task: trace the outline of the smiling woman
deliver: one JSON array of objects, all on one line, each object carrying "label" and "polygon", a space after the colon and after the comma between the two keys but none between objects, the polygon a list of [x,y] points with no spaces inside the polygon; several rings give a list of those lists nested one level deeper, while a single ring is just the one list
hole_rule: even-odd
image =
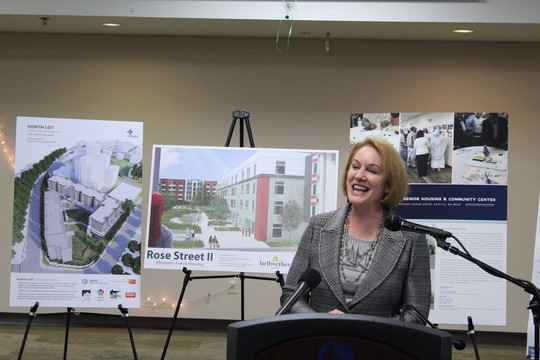
[{"label": "smiling woman", "polygon": [[424,235],[386,230],[383,225],[385,217],[391,215],[391,208],[399,204],[407,192],[407,175],[404,162],[392,145],[384,140],[369,138],[352,147],[341,181],[341,189],[348,198],[348,204],[335,211],[314,216],[304,234],[293,262],[281,298],[281,303],[285,304],[293,295],[301,275],[308,269],[314,269],[324,274],[320,284],[307,296],[299,300],[290,310],[294,313],[325,312],[340,314],[351,313],[403,319],[410,322],[424,323],[423,318],[410,309],[415,307],[427,319],[431,298],[431,289],[428,246]]}]

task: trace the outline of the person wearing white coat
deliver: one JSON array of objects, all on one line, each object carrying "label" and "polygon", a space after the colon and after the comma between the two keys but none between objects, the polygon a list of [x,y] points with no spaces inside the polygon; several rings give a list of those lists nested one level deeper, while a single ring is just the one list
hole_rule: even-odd
[{"label": "person wearing white coat", "polygon": [[439,172],[440,170],[445,168],[445,154],[447,147],[448,139],[446,136],[442,135],[440,129],[436,129],[433,134],[431,141],[431,147],[430,151],[431,155],[431,166],[435,171]]}]

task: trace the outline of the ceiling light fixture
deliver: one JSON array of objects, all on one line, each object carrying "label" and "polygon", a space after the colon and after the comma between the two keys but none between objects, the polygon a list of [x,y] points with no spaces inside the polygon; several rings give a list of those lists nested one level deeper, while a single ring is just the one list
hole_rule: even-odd
[{"label": "ceiling light fixture", "polygon": [[456,29],[452,30],[453,33],[457,33],[464,34],[474,33],[476,31],[469,29]]},{"label": "ceiling light fixture", "polygon": [[108,27],[119,27],[123,25],[120,23],[101,23],[100,25]]}]

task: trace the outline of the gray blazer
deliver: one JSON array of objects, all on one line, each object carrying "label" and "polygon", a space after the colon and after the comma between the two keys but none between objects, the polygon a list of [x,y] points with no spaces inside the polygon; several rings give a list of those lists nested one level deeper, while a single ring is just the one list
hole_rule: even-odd
[{"label": "gray blazer", "polygon": [[[369,270],[350,303],[346,303],[342,290],[339,269],[341,239],[349,205],[335,211],[313,216],[303,235],[288,274],[281,298],[281,304],[284,304],[297,288],[299,276],[310,267],[321,273],[321,282],[311,293],[306,295],[292,307],[291,313],[329,312],[334,309],[338,309],[346,313],[399,318],[401,308],[411,304],[427,318],[429,313],[431,298],[431,288],[429,254],[426,238],[423,234],[399,231],[394,232],[384,229]],[[409,307],[405,307],[402,314],[404,320],[424,324],[423,320]]]}]

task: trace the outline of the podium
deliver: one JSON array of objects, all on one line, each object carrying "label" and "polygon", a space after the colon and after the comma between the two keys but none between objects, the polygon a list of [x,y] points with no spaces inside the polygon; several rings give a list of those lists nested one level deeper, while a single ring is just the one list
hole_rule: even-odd
[{"label": "podium", "polygon": [[447,332],[397,320],[363,315],[317,314],[291,314],[237,322],[229,325],[227,331],[227,360],[306,359],[347,359],[380,360],[392,359],[399,360],[450,360],[452,352],[452,336]]}]

